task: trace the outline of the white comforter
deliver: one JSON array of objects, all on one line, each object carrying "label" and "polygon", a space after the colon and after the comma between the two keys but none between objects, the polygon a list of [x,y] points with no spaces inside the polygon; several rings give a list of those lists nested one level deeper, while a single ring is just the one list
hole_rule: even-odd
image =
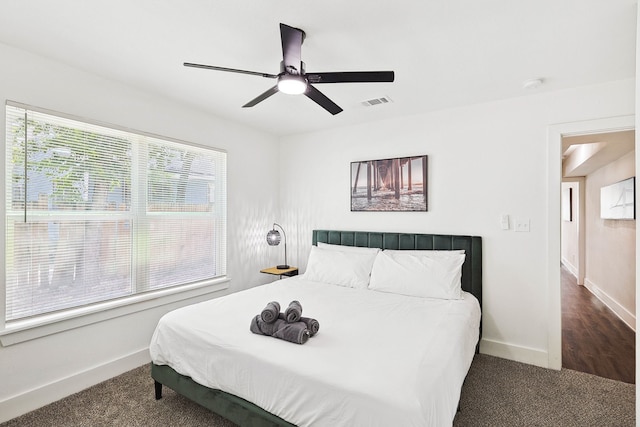
[{"label": "white comforter", "polygon": [[[456,412],[462,384],[470,366],[478,338],[480,311],[478,301],[466,292],[463,300],[442,300],[418,298],[367,290],[360,290],[307,281],[300,276],[282,280],[216,299],[185,307],[166,314],[160,321],[151,341],[150,352],[153,363],[170,367],[200,384],[239,396],[298,426],[368,426],[422,426],[451,426]],[[274,338],[252,334],[249,329],[250,320],[272,300],[278,301],[284,310],[291,300],[300,300],[304,316],[316,318],[320,323],[320,332],[301,346]]]}]

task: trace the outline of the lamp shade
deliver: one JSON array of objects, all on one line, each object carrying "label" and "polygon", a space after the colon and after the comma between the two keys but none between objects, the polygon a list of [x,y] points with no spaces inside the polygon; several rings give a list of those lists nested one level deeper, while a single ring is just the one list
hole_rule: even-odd
[{"label": "lamp shade", "polygon": [[268,233],[266,238],[267,242],[270,246],[274,246],[279,245],[279,244],[281,240],[281,236],[280,234],[277,230],[273,229],[268,232]]},{"label": "lamp shade", "polygon": [[267,242],[270,246],[274,246],[279,245],[281,240],[281,236],[280,232],[276,230],[276,226],[282,230],[282,234],[284,238],[284,252],[285,260],[284,264],[279,265],[275,268],[280,269],[287,269],[291,267],[287,263],[287,253],[286,234],[283,228],[278,224],[274,223],[272,228],[267,234],[266,238]]}]

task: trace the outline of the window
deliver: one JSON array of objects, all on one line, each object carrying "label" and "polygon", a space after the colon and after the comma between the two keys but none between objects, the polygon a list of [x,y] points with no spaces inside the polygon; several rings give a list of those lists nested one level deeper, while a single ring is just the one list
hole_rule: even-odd
[{"label": "window", "polygon": [[197,283],[226,275],[226,152],[168,139],[116,128],[8,102],[6,108],[6,142],[5,179],[6,187],[5,323],[35,316],[121,298],[165,288]]}]

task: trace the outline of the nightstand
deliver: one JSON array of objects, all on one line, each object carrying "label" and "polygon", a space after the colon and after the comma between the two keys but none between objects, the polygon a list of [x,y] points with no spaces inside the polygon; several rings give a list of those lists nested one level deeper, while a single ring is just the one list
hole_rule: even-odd
[{"label": "nightstand", "polygon": [[274,275],[290,277],[298,275],[298,268],[296,267],[291,267],[287,269],[279,269],[276,267],[265,268],[259,271],[262,273]]}]

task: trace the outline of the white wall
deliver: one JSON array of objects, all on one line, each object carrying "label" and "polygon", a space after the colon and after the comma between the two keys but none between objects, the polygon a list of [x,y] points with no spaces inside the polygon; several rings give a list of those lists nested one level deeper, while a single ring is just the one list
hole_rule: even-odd
[{"label": "white wall", "polygon": [[635,176],[635,152],[631,152],[586,176],[586,238],[588,242],[586,249],[586,272],[585,285],[634,330],[636,314],[635,298],[636,288],[635,261],[636,220],[610,220],[600,218],[601,207],[600,192],[601,188],[627,178]]},{"label": "white wall", "polygon": [[[634,80],[624,80],[601,85],[530,96],[329,131],[293,136],[284,140],[280,148],[288,160],[281,167],[283,222],[289,226],[291,261],[303,267],[310,247],[310,231],[316,228],[470,234],[483,236],[483,327],[482,352],[542,366],[550,366],[548,304],[549,286],[559,287],[559,280],[548,281],[550,244],[548,240],[550,195],[547,182],[549,164],[547,134],[549,125],[600,118],[634,114]],[[350,212],[349,189],[350,161],[386,158],[419,154],[429,154],[429,213],[376,213]],[[530,232],[502,231],[499,224],[500,214],[530,219]],[[559,254],[560,227],[555,235]],[[560,216],[558,199],[555,215]]]},{"label": "white wall", "polygon": [[[0,44],[0,101],[12,100],[40,107],[192,142],[226,149],[228,153],[228,274],[231,279],[229,292],[267,281],[258,270],[276,262],[272,252],[264,242],[264,236],[274,218],[278,207],[272,196],[278,192],[277,175],[272,169],[279,161],[277,154],[278,141],[274,138],[134,89]],[[160,316],[172,308],[217,295],[209,294],[124,316],[19,344],[0,348],[0,422],[140,365],[149,361],[147,347],[154,328]],[[0,116],[0,134],[4,135],[4,112]]]}]

